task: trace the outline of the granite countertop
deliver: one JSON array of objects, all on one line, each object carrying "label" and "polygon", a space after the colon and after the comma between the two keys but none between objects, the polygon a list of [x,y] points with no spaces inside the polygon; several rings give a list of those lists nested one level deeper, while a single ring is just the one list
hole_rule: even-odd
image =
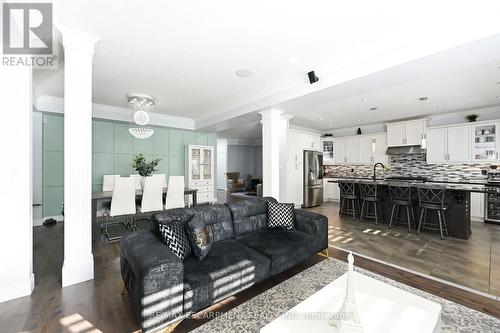
[{"label": "granite countertop", "polygon": [[326,178],[327,182],[336,183],[343,180],[348,180],[358,182],[366,182],[375,183],[378,185],[387,185],[397,183],[404,183],[412,187],[443,187],[449,190],[466,191],[484,193],[500,192],[500,188],[499,185],[488,185],[486,181],[470,182],[448,181],[436,181],[432,180],[421,182],[412,180],[380,179],[373,180],[372,178],[340,177],[332,177]]}]

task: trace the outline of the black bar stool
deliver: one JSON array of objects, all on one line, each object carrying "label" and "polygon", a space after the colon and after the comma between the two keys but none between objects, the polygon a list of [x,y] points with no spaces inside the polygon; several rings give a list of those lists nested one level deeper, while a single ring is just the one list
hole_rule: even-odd
[{"label": "black bar stool", "polygon": [[[376,183],[370,182],[371,183],[365,182],[360,182],[359,184],[360,190],[360,194],[362,202],[360,217],[360,221],[363,219],[365,204],[367,204],[365,217],[369,218],[374,219],[376,225],[378,225],[379,218],[383,222],[382,210],[380,202],[380,198],[378,195],[378,187]],[[369,214],[370,208],[370,202],[373,207],[373,214]]]},{"label": "black bar stool", "polygon": [[[444,204],[445,196],[445,188],[417,187],[417,191],[419,199],[419,205],[422,209],[420,217],[417,232],[419,234],[421,229],[435,230],[439,230],[440,232],[441,239],[443,239],[443,231],[448,236],[448,229],[447,229],[445,213],[448,207]],[[427,213],[429,209],[437,211],[439,225],[427,223]]]},{"label": "black bar stool", "polygon": [[[359,198],[356,192],[356,182],[352,181],[339,181],[340,195],[342,199],[340,211],[340,215],[352,215],[353,219],[356,219],[356,215],[357,211],[356,208],[356,204]],[[349,210],[349,201],[351,203],[351,207]],[[345,204],[347,199],[347,205]]]},{"label": "black bar stool", "polygon": [[[408,232],[411,232],[412,224],[415,224],[415,218],[413,205],[415,200],[412,200],[412,188],[409,184],[399,183],[394,183],[389,185],[389,190],[392,207],[391,217],[389,225],[389,228],[391,228],[393,224],[397,225],[400,216],[399,211],[399,207],[405,207],[407,220],[405,221],[408,226]],[[394,220],[394,212],[396,215]]]}]

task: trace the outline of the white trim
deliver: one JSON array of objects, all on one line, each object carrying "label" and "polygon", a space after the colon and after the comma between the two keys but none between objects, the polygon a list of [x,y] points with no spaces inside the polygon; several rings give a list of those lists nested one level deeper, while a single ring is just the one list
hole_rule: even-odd
[{"label": "white trim", "polygon": [[[131,122],[131,111],[126,108],[117,107],[103,104],[93,103],[92,106],[92,117],[111,120]],[[195,121],[189,118],[173,116],[159,113],[150,113],[151,119],[149,124],[158,126],[185,129],[190,130],[195,130]],[[64,114],[64,98],[45,95],[36,97],[34,104],[38,111]]]},{"label": "white trim", "polygon": [[14,283],[9,284],[0,286],[0,303],[21,297],[28,296],[32,293],[35,285],[35,280],[34,275],[32,272],[26,279],[22,280],[18,280]]}]

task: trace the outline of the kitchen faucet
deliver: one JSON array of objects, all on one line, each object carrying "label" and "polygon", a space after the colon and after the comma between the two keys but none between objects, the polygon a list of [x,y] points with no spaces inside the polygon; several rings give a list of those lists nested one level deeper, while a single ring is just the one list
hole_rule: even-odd
[{"label": "kitchen faucet", "polygon": [[373,169],[373,180],[376,180],[376,168],[378,165],[382,166],[383,173],[383,177],[385,180],[385,167],[382,163],[378,162],[379,163],[375,163]]}]

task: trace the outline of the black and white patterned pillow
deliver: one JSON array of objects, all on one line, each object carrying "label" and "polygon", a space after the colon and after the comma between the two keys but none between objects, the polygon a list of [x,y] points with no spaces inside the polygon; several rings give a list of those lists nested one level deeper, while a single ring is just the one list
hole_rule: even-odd
[{"label": "black and white patterned pillow", "polygon": [[159,236],[160,240],[170,248],[173,253],[183,260],[191,254],[191,249],[184,227],[185,220],[177,220],[167,223],[162,223],[158,224],[158,228]]},{"label": "black and white patterned pillow", "polygon": [[294,203],[276,203],[268,201],[267,204],[267,227],[270,229],[282,229],[289,230],[294,229],[295,218]]}]

